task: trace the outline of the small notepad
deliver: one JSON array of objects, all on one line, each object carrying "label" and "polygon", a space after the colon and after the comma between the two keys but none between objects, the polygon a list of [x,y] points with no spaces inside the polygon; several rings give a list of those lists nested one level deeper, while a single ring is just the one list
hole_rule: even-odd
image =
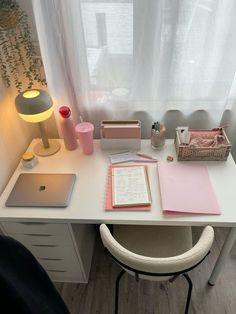
[{"label": "small notepad", "polygon": [[125,152],[115,153],[110,155],[109,157],[112,164],[115,164],[128,162],[133,161],[134,157],[134,154],[129,151],[127,151]]}]

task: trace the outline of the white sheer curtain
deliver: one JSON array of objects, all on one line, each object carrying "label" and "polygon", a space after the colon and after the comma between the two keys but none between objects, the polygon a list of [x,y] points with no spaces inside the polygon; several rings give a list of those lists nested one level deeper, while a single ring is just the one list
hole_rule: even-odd
[{"label": "white sheer curtain", "polygon": [[[236,0],[113,0],[108,1],[92,0],[46,0],[42,1],[32,0],[41,50],[50,91],[58,105],[65,102],[71,105],[77,121],[80,113],[98,126],[101,119],[116,119],[139,118],[143,124],[143,137],[149,136],[150,126],[153,120],[163,120],[167,125],[169,136],[173,136],[175,125],[189,125],[193,127],[214,127],[223,122],[234,124],[232,112],[236,96],[236,18]],[[229,131],[232,140],[235,131],[232,127]]]},{"label": "white sheer curtain", "polygon": [[[57,109],[60,106],[66,104],[72,107],[75,119],[76,121],[83,110],[83,105],[86,104],[86,96],[89,89],[89,75],[88,71],[86,50],[82,23],[80,1],[59,1],[55,0],[37,1],[32,2],[41,52],[49,90]],[[58,115],[58,109],[54,112]]]}]

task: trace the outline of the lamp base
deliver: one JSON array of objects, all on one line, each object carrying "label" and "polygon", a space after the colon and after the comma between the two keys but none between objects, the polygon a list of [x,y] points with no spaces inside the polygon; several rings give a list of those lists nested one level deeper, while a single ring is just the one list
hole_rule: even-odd
[{"label": "lamp base", "polygon": [[49,140],[49,145],[51,145],[47,148],[44,147],[42,142],[41,141],[34,146],[34,151],[36,155],[45,157],[48,156],[55,154],[59,150],[61,146],[59,142],[55,140]]}]

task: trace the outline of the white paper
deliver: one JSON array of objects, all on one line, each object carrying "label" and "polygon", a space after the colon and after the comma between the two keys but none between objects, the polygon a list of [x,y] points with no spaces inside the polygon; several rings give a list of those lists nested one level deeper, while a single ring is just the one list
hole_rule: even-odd
[{"label": "white paper", "polygon": [[139,166],[135,167],[120,167],[112,169],[112,198],[114,206],[135,205],[146,205],[150,204],[149,186],[147,181],[146,170],[144,166]]},{"label": "white paper", "polygon": [[153,163],[157,162],[157,160],[153,158],[154,159],[148,159],[137,155],[128,151],[126,152],[122,152],[109,155],[110,160],[112,164],[116,164],[128,162],[132,162],[130,161],[136,162]]},{"label": "white paper", "polygon": [[110,158],[111,163],[114,164],[122,163],[126,162],[133,161],[134,157],[134,154],[128,151],[124,152],[123,152],[112,154],[109,156]]}]

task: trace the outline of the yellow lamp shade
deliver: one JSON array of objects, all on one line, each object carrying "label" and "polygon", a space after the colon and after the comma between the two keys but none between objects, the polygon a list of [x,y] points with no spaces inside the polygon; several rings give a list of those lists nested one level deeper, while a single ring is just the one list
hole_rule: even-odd
[{"label": "yellow lamp shade", "polygon": [[16,97],[15,103],[17,111],[21,118],[26,121],[34,123],[41,122],[46,120],[52,115],[53,111],[53,105],[52,100],[50,96],[47,92],[43,90],[38,89],[36,90],[28,90],[21,93]]},{"label": "yellow lamp shade", "polygon": [[21,118],[26,121],[29,122],[33,123],[45,121],[46,120],[52,115],[53,111],[53,107],[50,108],[46,111],[41,113],[29,115],[27,113],[27,115],[19,113],[18,113]]},{"label": "yellow lamp shade", "polygon": [[29,91],[25,91],[23,94],[23,97],[26,98],[34,98],[40,95],[40,91],[38,90],[27,90]]}]

